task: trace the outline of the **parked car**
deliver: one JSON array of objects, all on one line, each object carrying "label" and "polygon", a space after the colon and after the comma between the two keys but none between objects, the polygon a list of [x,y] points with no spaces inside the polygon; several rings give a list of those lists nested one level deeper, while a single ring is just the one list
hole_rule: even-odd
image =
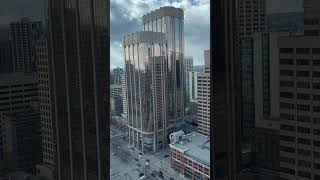
[{"label": "parked car", "polygon": [[135,161],[139,161],[136,157],[135,160]]}]

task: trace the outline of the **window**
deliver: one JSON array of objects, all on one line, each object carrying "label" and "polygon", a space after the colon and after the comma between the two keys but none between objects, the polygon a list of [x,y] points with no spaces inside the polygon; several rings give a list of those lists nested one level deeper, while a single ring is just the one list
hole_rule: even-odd
[{"label": "window", "polygon": [[280,64],[283,65],[294,65],[294,60],[292,59],[280,59]]},{"label": "window", "polygon": [[309,48],[296,48],[296,54],[307,54],[311,51],[310,50]]},{"label": "window", "polygon": [[294,97],[293,93],[289,92],[280,92],[280,97],[285,98],[293,98]]},{"label": "window", "polygon": [[280,70],[280,75],[283,76],[294,76],[294,71],[292,70]]},{"label": "window", "polygon": [[310,76],[310,72],[308,71],[297,71],[297,77],[309,77]]},{"label": "window", "polygon": [[320,54],[320,48],[313,48],[312,51],[313,54]]},{"label": "window", "polygon": [[280,48],[280,53],[293,53],[293,48]]},{"label": "window", "polygon": [[280,171],[284,173],[290,174],[294,175],[295,174],[295,170],[293,169],[282,167],[280,167]]},{"label": "window", "polygon": [[298,132],[301,133],[305,133],[309,134],[310,133],[310,129],[309,128],[299,127],[298,128]]},{"label": "window", "polygon": [[281,102],[280,104],[280,108],[285,109],[294,109],[294,104],[286,103]]},{"label": "window", "polygon": [[298,142],[299,144],[310,145],[311,144],[310,139],[298,138]]},{"label": "window", "polygon": [[301,122],[310,122],[310,117],[308,116],[298,115],[297,118],[298,121]]},{"label": "window", "polygon": [[313,83],[313,89],[320,89],[320,83]]},{"label": "window", "polygon": [[320,147],[320,141],[314,141],[313,144],[314,142],[314,146]]},{"label": "window", "polygon": [[320,77],[320,72],[318,71],[313,71],[313,77]]},{"label": "window", "polygon": [[305,167],[311,167],[311,162],[303,160],[299,160],[298,162],[298,166]]},{"label": "window", "polygon": [[316,101],[320,101],[320,95],[313,95],[313,100]]},{"label": "window", "polygon": [[295,127],[294,126],[286,125],[282,124],[280,127],[281,130],[291,131],[295,131]]},{"label": "window", "polygon": [[291,158],[285,157],[280,156],[279,159],[281,162],[285,162],[291,164],[295,164],[295,159]]},{"label": "window", "polygon": [[307,89],[310,88],[310,83],[306,82],[297,82],[297,88],[303,88]]},{"label": "window", "polygon": [[290,136],[280,135],[280,140],[285,141],[291,142],[295,142],[295,137]]},{"label": "window", "polygon": [[309,65],[310,63],[311,62],[307,59],[297,59],[296,61],[297,65]]},{"label": "window", "polygon": [[308,172],[302,171],[298,171],[298,175],[302,177],[309,178],[311,178],[311,174]]},{"label": "window", "polygon": [[281,119],[290,120],[294,120],[294,116],[290,114],[282,113],[281,112],[280,117]]},{"label": "window", "polygon": [[313,62],[313,66],[320,66],[320,59],[315,60],[311,61]]},{"label": "window", "polygon": [[313,129],[313,134],[316,135],[320,135],[320,129]]},{"label": "window", "polygon": [[310,105],[306,105],[298,104],[297,107],[298,110],[303,111],[310,111]]},{"label": "window", "polygon": [[308,150],[302,149],[298,149],[298,154],[304,156],[310,156],[311,154],[312,153]]},{"label": "window", "polygon": [[280,87],[294,87],[294,82],[292,81],[280,81]]},{"label": "window", "polygon": [[298,99],[309,100],[310,98],[310,94],[298,93],[297,96]]},{"label": "window", "polygon": [[313,112],[320,112],[320,106],[313,106]]}]

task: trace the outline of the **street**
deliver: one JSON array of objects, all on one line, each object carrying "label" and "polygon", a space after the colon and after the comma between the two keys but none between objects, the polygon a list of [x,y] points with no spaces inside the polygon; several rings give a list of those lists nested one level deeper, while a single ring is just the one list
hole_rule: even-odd
[{"label": "street", "polygon": [[[170,167],[170,162],[169,157],[165,157],[165,155],[168,155],[168,149],[163,149],[154,155],[153,152],[147,152],[139,157],[140,151],[134,148],[134,151],[130,150],[128,146],[128,142],[127,142],[122,139],[111,140],[110,157],[110,180],[138,180],[142,178],[138,175],[142,173],[146,176],[145,180],[173,180],[171,179],[178,180],[186,180],[188,179],[180,175]],[[162,171],[162,179],[159,175],[159,171]],[[153,171],[157,173],[152,176]],[[150,161],[147,163],[147,159]]]}]

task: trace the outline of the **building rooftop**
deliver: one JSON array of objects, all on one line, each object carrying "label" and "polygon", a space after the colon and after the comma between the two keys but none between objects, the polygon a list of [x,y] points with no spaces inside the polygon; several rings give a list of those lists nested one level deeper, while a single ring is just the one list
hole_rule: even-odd
[{"label": "building rooftop", "polygon": [[192,132],[182,137],[182,139],[178,142],[176,142],[170,143],[170,148],[176,149],[177,150],[185,154],[185,156],[189,157],[205,165],[210,167],[210,141],[209,137],[196,132]]},{"label": "building rooftop", "polygon": [[180,8],[176,8],[172,6],[162,6],[164,7],[160,7],[160,8],[150,12],[150,13],[145,14],[142,18],[142,22],[143,24],[156,19],[160,17],[171,16],[172,16],[184,19],[184,13],[182,9]]}]

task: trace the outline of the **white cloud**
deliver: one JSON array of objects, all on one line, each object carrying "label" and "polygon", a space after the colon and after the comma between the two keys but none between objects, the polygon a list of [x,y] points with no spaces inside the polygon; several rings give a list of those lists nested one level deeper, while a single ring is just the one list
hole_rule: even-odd
[{"label": "white cloud", "polygon": [[[210,48],[210,31],[209,33],[210,25],[210,0],[182,0],[173,2],[169,0],[139,0],[141,1],[133,0],[111,0],[111,26],[113,26],[113,23],[123,23],[123,19],[117,16],[121,15],[125,20],[130,22],[134,20],[138,23],[141,23],[141,17],[145,14],[162,6],[172,6],[184,9],[185,19],[185,56],[193,56],[194,60],[194,64],[203,64],[203,50]],[[111,66],[117,66],[120,64],[118,58],[122,58],[122,48],[118,46],[117,42],[111,42],[111,49],[110,53],[111,57]],[[131,28],[125,27],[125,23],[120,31],[118,25],[116,30],[110,32],[115,33],[119,34],[114,34],[114,38],[115,37],[123,36],[123,30],[128,29],[132,30]],[[123,65],[123,59],[120,60],[122,61],[121,65]],[[122,13],[115,12],[116,10]],[[120,39],[115,41],[121,41]],[[120,53],[121,55],[117,54]]]}]

